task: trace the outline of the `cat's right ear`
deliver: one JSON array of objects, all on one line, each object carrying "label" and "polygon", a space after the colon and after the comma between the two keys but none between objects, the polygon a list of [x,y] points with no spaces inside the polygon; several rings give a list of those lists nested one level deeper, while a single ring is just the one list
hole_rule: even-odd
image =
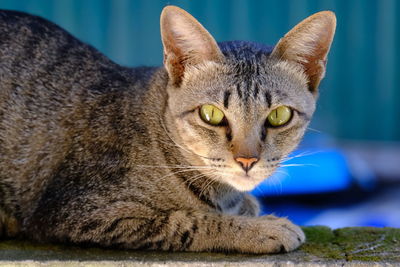
[{"label": "cat's right ear", "polygon": [[280,40],[274,49],[271,56],[281,59],[298,63],[302,68],[308,79],[309,90],[314,94],[317,94],[318,85],[324,76],[326,68],[327,56],[335,33],[336,23],[336,18],[334,13],[330,11],[321,11],[307,18],[297,25]]},{"label": "cat's right ear", "polygon": [[192,16],[182,9],[175,6],[167,6],[162,10],[160,21],[161,35],[164,48],[164,65],[168,73],[170,78],[175,86],[179,86],[188,66],[199,64],[206,61],[217,61],[222,58],[222,54],[215,40],[201,24]]}]

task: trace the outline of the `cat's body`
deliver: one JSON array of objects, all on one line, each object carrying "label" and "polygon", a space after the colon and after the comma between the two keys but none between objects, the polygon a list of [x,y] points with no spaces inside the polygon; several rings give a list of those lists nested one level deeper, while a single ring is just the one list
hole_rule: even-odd
[{"label": "cat's body", "polygon": [[[257,116],[257,102],[262,100],[268,109],[278,100],[283,103],[289,98],[306,108],[299,113],[303,120],[298,133],[287,132],[277,138],[276,153],[264,160],[272,166],[261,175],[270,174],[282,158],[294,148],[300,139],[314,109],[313,93],[298,101],[289,93],[280,93],[276,80],[268,78],[275,70],[273,66],[280,63],[271,59],[271,64],[260,68],[259,62],[270,57],[271,50],[249,43],[233,42],[219,45],[225,61],[219,65],[208,60],[190,71],[191,66],[185,65],[185,76],[180,75],[182,61],[168,62],[168,32],[163,35],[166,52],[166,68],[124,68],[110,61],[91,47],[80,42],[58,27],[40,18],[16,12],[0,11],[0,237],[19,235],[42,241],[72,242],[131,248],[198,251],[217,250],[261,253],[295,249],[305,238],[300,229],[285,219],[269,216],[250,218],[258,214],[258,205],[252,197],[235,189],[247,190],[255,185],[255,180],[246,188],[241,180],[232,185],[216,179],[214,174],[206,173],[212,168],[227,168],[229,162],[215,144],[215,154],[206,152],[214,139],[222,142],[215,132],[203,126],[189,129],[185,123],[192,125],[196,113],[184,106],[194,100],[211,97],[239,116],[244,108],[253,116],[243,117],[243,122]],[[198,79],[213,88],[202,95],[176,96],[179,86],[190,92]],[[289,73],[298,67],[292,67],[280,78],[303,82],[304,74],[291,78]],[[238,137],[233,127],[227,138],[233,152],[233,143]],[[208,136],[201,141],[208,143],[200,148],[194,137],[200,133]],[[281,149],[283,138],[291,138],[291,144]],[[214,89],[218,83],[227,83],[223,91]],[[242,138],[252,146],[248,136],[252,136],[250,129]],[[177,12],[182,12],[171,6],[170,13]],[[244,84],[242,80],[251,81],[252,85]],[[271,91],[265,91],[265,83]]]}]

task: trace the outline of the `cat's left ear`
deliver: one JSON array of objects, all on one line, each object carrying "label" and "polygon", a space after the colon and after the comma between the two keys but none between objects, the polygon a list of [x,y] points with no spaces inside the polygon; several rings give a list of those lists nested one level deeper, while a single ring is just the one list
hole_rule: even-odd
[{"label": "cat's left ear", "polygon": [[308,79],[309,88],[313,95],[317,93],[318,87],[325,74],[328,53],[334,36],[336,25],[336,17],[334,13],[330,11],[321,11],[307,18],[297,25],[280,40],[272,52],[271,56],[276,57],[282,60],[293,61],[301,65]]},{"label": "cat's left ear", "polygon": [[184,10],[175,6],[168,6],[163,9],[160,20],[161,34],[164,50],[164,65],[168,72],[170,78],[175,86],[179,86],[188,66],[198,64],[207,61],[217,61],[223,57],[221,52],[215,40],[201,24],[197,20]]}]

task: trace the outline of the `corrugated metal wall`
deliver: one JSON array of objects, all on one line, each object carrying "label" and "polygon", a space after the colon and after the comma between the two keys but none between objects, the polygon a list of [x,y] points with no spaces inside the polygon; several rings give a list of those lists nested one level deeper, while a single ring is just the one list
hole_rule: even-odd
[{"label": "corrugated metal wall", "polygon": [[178,5],[193,14],[219,41],[241,39],[273,44],[296,23],[315,12],[328,9],[336,12],[338,20],[337,32],[329,60],[327,77],[322,85],[319,107],[312,127],[340,138],[349,139],[400,140],[400,79],[398,74],[400,69],[400,55],[397,49],[400,45],[400,2],[393,0],[357,0],[349,1],[319,0],[276,0],[272,1],[218,0],[168,0],[0,0],[0,8],[20,10],[43,16],[60,25],[81,39],[93,45],[117,62],[128,66],[145,65],[159,65],[162,61],[162,49],[159,34],[159,15],[164,5],[171,4]]}]

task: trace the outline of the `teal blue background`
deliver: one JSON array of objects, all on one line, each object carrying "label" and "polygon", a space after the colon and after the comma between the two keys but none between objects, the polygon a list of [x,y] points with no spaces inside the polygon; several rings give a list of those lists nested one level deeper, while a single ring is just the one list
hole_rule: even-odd
[{"label": "teal blue background", "polygon": [[80,39],[94,46],[118,63],[129,66],[146,65],[160,65],[162,61],[162,50],[159,32],[159,14],[165,5],[171,4],[180,6],[197,18],[213,35],[217,41],[232,40],[246,40],[274,44],[292,27],[306,17],[321,10],[331,10],[336,13],[338,22],[336,36],[330,53],[327,76],[321,86],[321,94],[317,112],[311,127],[341,139],[400,141],[400,88],[399,83],[400,55],[397,49],[400,45],[400,2],[393,0],[357,0],[349,1],[319,0],[276,0],[272,1],[214,0],[167,1],[161,0],[0,0],[0,8],[19,10],[42,16],[58,24]]}]

